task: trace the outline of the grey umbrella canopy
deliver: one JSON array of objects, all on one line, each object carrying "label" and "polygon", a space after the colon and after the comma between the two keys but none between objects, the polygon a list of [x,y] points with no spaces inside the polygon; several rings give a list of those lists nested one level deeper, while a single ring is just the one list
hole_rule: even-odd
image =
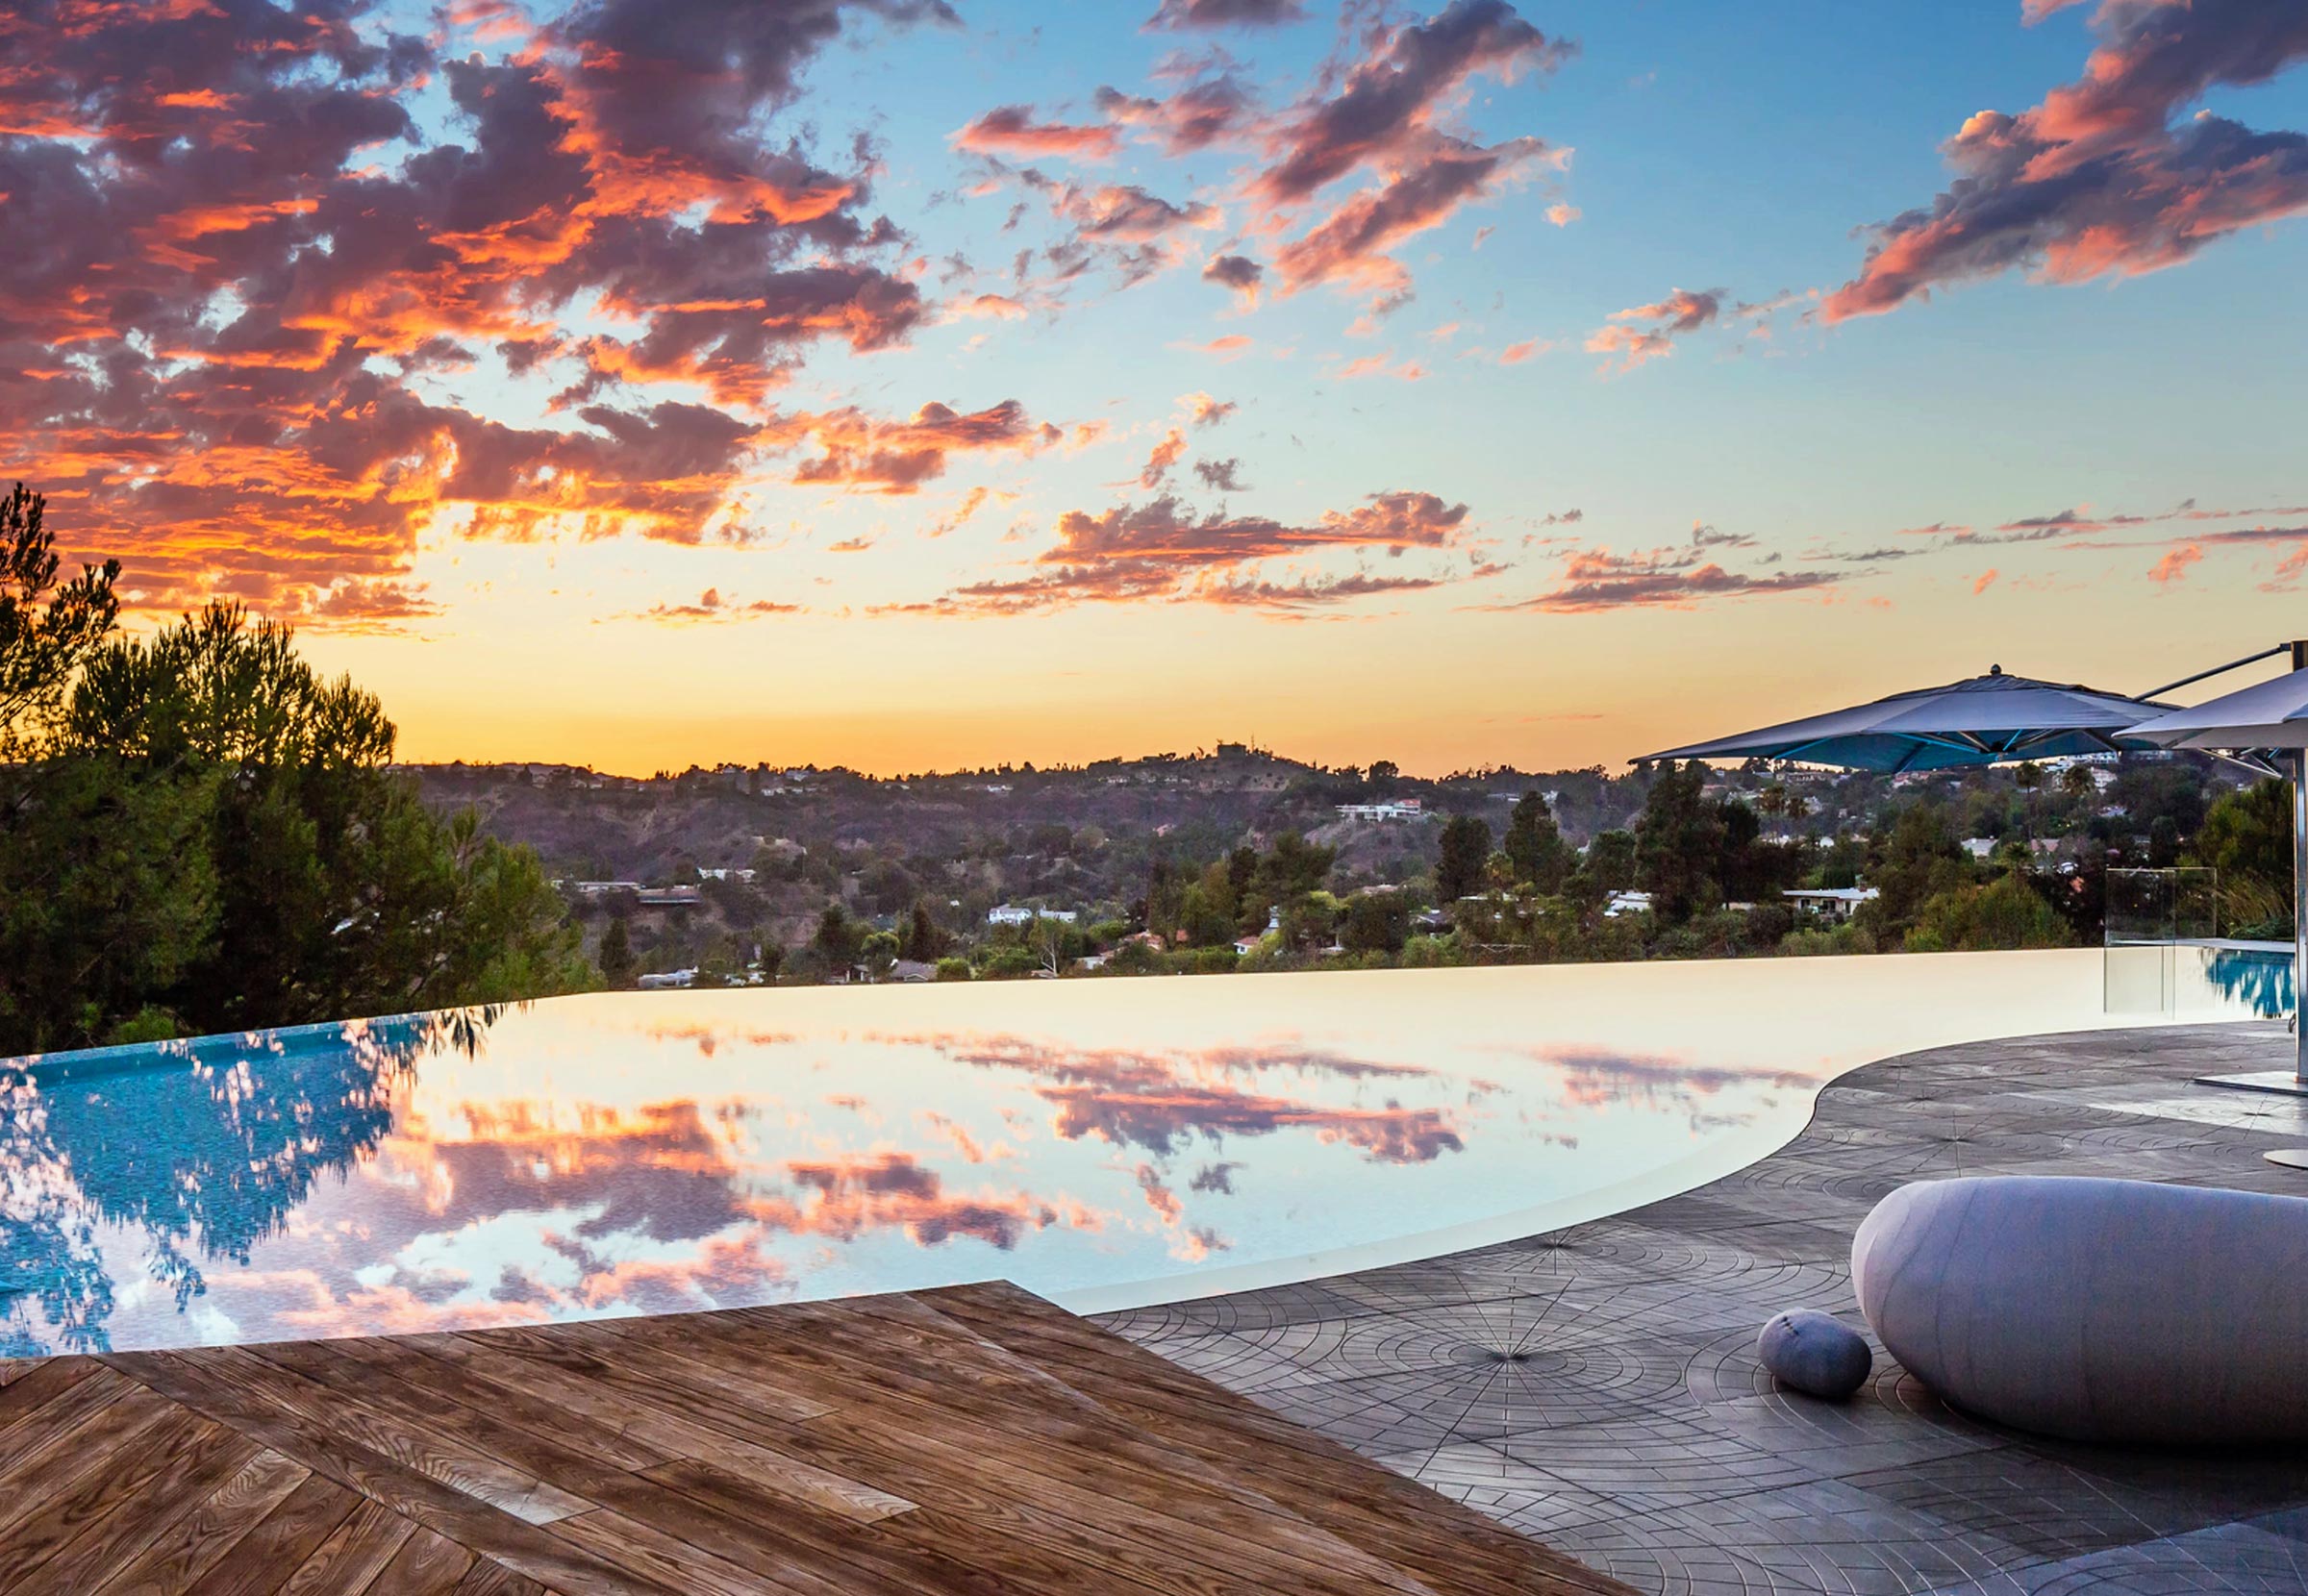
[{"label": "grey umbrella canopy", "polygon": [[1746,759],[1791,760],[1891,773],[2102,753],[2147,745],[2119,735],[2166,704],[2085,687],[2008,675],[1995,665],[1989,674],[1936,687],[1911,690],[1843,710],[1643,757],[1649,760]]},{"label": "grey umbrella canopy", "polygon": [[2280,749],[2296,751],[2308,746],[2308,671],[2295,671],[2231,692],[2194,707],[2172,711],[2127,728],[2125,736],[2161,747],[2235,752]]},{"label": "grey umbrella canopy", "polygon": [[2159,747],[2220,751],[2237,754],[2283,750],[2291,753],[2295,829],[2294,855],[2295,1088],[2308,1091],[2308,1025],[2298,1024],[2299,1000],[2308,989],[2308,642],[2292,644],[2294,669],[2288,674],[2149,719],[2127,729],[2126,736]]}]

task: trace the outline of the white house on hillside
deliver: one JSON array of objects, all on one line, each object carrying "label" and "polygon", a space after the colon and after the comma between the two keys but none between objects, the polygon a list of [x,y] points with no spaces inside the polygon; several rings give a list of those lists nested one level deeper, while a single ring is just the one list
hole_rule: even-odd
[{"label": "white house on hillside", "polygon": [[1409,798],[1394,802],[1376,804],[1342,804],[1335,806],[1337,812],[1344,819],[1379,822],[1417,821],[1427,817],[1420,799]]},{"label": "white house on hillside", "polygon": [[1045,919],[1065,924],[1073,924],[1078,918],[1078,911],[1050,910],[1010,905],[1002,905],[989,910],[986,917],[988,924],[997,926],[1014,926],[1030,924],[1039,919]]},{"label": "white house on hillside", "polygon": [[1795,908],[1809,910],[1836,920],[1848,920],[1860,905],[1876,900],[1880,895],[1878,888],[1856,887],[1785,890],[1782,895]]}]

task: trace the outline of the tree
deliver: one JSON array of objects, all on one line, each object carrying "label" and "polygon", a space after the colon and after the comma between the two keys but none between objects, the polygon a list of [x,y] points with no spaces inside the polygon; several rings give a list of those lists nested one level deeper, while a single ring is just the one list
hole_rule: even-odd
[{"label": "tree", "polygon": [[739,984],[743,974],[741,956],[734,939],[725,935],[713,937],[697,960],[695,983],[700,987],[719,988]]},{"label": "tree", "polygon": [[2247,878],[2278,886],[2290,886],[2293,870],[2293,798],[2290,783],[2280,778],[2270,778],[2220,796],[2208,808],[2192,851],[2202,863],[2220,871],[2224,886],[2229,878]]},{"label": "tree", "polygon": [[2293,913],[2293,800],[2290,783],[2273,777],[2221,796],[2209,807],[2194,845],[2194,858],[2216,870],[2224,934],[2289,936]]},{"label": "tree", "polygon": [[2035,821],[2034,795],[2045,786],[2046,773],[2041,764],[2033,761],[2023,761],[2014,767],[2012,780],[2019,796],[2019,807],[2024,834],[2032,848]]},{"label": "tree", "polygon": [[1411,921],[1410,905],[1399,891],[1362,892],[1346,900],[1340,929],[1341,941],[1349,953],[1399,954],[1409,936]]},{"label": "tree", "polygon": [[826,906],[822,911],[811,946],[831,968],[845,972],[858,962],[866,935],[866,927],[850,919],[839,903]]},{"label": "tree", "polygon": [[1924,801],[1901,810],[1872,850],[1868,879],[1879,891],[1878,899],[1860,906],[1861,923],[1883,943],[1901,940],[1932,899],[1971,884],[1972,874],[1947,823],[1944,806]]},{"label": "tree", "polygon": [[873,931],[864,935],[860,943],[856,961],[864,966],[874,979],[879,979],[899,956],[900,939],[894,932]]},{"label": "tree", "polygon": [[605,984],[614,990],[631,986],[639,973],[639,960],[632,945],[628,924],[624,917],[610,918],[602,934],[597,960]]},{"label": "tree", "polygon": [[1600,893],[1633,887],[1637,878],[1637,842],[1633,833],[1616,829],[1597,833],[1587,850],[1584,868]]},{"label": "tree", "polygon": [[1491,827],[1478,816],[1456,815],[1444,824],[1440,840],[1440,854],[1436,869],[1437,895],[1445,906],[1481,890],[1492,847]]},{"label": "tree", "polygon": [[902,956],[913,960],[935,963],[946,945],[945,934],[938,927],[925,902],[917,899],[913,906],[904,940]]},{"label": "tree", "polygon": [[1159,854],[1150,863],[1144,916],[1145,926],[1167,941],[1182,923],[1189,882],[1187,874],[1179,869],[1167,854]]},{"label": "tree", "polygon": [[1064,922],[1051,917],[1038,915],[1029,929],[1028,944],[1039,967],[1045,973],[1055,976],[1063,972],[1068,954],[1068,934],[1071,928]]},{"label": "tree", "polygon": [[[444,820],[424,807],[413,783],[389,770],[395,734],[376,700],[345,680],[324,681],[295,654],[288,629],[250,620],[237,606],[213,605],[142,640],[111,637],[92,649],[35,648],[51,670],[76,659],[79,674],[66,689],[38,688],[43,735],[6,779],[11,823],[0,838],[0,880],[11,905],[0,969],[0,1053],[85,1044],[133,1030],[221,1032],[536,996],[589,986],[598,979],[564,906],[531,852],[484,835],[470,811]],[[25,622],[19,606],[13,636],[51,630]]]},{"label": "tree", "polygon": [[1535,790],[1524,793],[1516,805],[1502,845],[1517,879],[1543,894],[1555,894],[1575,859],[1562,838],[1544,796]]},{"label": "tree", "polygon": [[2018,950],[2068,946],[2072,938],[2066,922],[2050,903],[2029,885],[2022,871],[2012,870],[1985,887],[1967,885],[1938,894],[1924,905],[1914,927],[1907,934],[1904,944],[1909,952]]},{"label": "tree", "polygon": [[60,561],[44,525],[45,500],[19,483],[0,506],[0,761],[15,761],[45,739],[84,661],[101,645],[115,624],[118,605],[113,588],[120,570],[117,561],[84,566],[82,576],[59,586]]},{"label": "tree", "polygon": [[1666,765],[1652,785],[1635,832],[1637,880],[1652,896],[1652,910],[1664,923],[1681,922],[1702,910],[1719,907],[1721,900],[1718,868],[1725,836],[1725,821],[1719,810],[1703,798],[1706,769],[1698,761]]},{"label": "tree", "polygon": [[1248,900],[1238,903],[1238,910],[1246,916],[1266,908],[1285,908],[1322,886],[1335,860],[1336,849],[1309,844],[1299,833],[1286,831],[1276,837],[1269,853],[1259,859],[1253,873]]}]

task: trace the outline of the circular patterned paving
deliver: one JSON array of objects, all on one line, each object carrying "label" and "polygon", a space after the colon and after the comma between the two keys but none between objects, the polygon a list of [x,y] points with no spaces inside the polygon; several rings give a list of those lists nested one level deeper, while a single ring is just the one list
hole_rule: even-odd
[{"label": "circular patterned paving", "polygon": [[1112,1327],[1631,1584],[1667,1596],[1771,1591],[2091,1596],[2122,1591],[2308,1592],[2308,1464],[2268,1460],[2214,1470],[2199,1459],[2070,1448],[1997,1430],[1953,1411],[1878,1349],[1873,1378],[1850,1403],[1825,1404],[1780,1390],[1755,1359],[1756,1331],[1783,1308],[1819,1308],[1861,1326],[1847,1278],[1850,1233],[1876,1200],[1911,1181],[1979,1172],[2116,1174],[2295,1191],[2298,1176],[2261,1158],[2300,1137],[2300,1118],[2259,1114],[2189,1085],[2194,1076],[2256,1068],[2285,1041],[2274,1027],[2215,1027],[1956,1048],[1865,1068],[1821,1094],[1815,1123],[1780,1153],[1706,1187],[1611,1219],[1438,1259],[1107,1319]]}]

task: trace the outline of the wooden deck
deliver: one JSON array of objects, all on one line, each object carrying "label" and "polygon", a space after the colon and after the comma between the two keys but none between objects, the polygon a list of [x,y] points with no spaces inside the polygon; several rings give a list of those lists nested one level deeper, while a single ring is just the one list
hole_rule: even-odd
[{"label": "wooden deck", "polygon": [[988,1285],[826,1304],[470,1333],[0,1362],[0,1593],[124,1596],[131,1592],[334,1593],[790,1593],[794,1596],[1028,1596],[1041,1592],[1458,1596],[1626,1592],[1623,1586],[1015,1287]]}]

